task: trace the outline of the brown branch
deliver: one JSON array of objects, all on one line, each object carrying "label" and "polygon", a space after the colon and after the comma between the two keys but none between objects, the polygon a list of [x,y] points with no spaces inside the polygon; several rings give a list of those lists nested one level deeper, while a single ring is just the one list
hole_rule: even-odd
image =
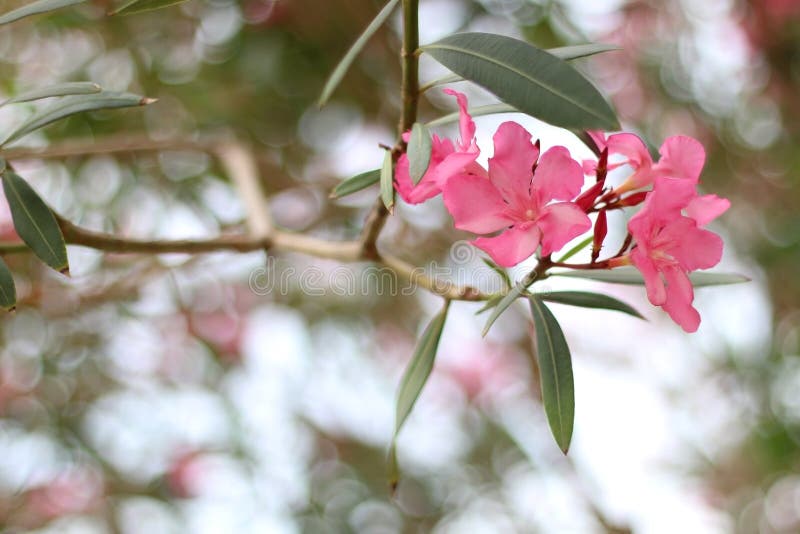
[{"label": "brown branch", "polygon": [[[402,134],[410,129],[416,120],[419,95],[419,75],[417,50],[419,46],[418,0],[402,0],[403,8],[403,39],[401,52],[402,68],[401,94],[402,100],[402,111],[398,127],[398,136],[400,140],[400,151],[395,156],[406,149],[402,139]],[[367,217],[361,236],[361,247],[363,258],[377,259],[379,255],[376,245],[377,240],[385,224],[389,213],[379,197]]]}]

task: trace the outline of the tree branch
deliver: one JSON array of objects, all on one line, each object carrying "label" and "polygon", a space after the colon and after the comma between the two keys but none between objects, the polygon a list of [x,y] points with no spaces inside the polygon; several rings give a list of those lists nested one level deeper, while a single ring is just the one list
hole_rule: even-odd
[{"label": "tree branch", "polygon": [[[401,150],[405,150],[405,144],[402,140],[402,134],[410,129],[416,120],[419,95],[419,83],[417,50],[419,45],[418,10],[418,0],[403,0],[403,39],[401,52],[402,70],[401,95],[402,99],[402,111],[398,127],[398,134]],[[368,258],[377,259],[379,255],[376,246],[377,240],[385,224],[389,213],[379,197],[366,219],[361,238],[361,247],[363,256]]]}]

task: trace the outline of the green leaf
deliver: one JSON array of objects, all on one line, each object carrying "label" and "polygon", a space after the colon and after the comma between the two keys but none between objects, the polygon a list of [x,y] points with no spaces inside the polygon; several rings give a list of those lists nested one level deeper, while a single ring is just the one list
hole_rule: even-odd
[{"label": "green leaf", "polygon": [[475,315],[478,315],[496,306],[503,299],[504,295],[500,294],[498,295],[494,295],[488,298],[483,306],[475,312]]},{"label": "green leaf", "polygon": [[549,292],[537,293],[538,297],[545,301],[587,308],[604,309],[618,311],[628,314],[641,319],[645,319],[642,315],[632,307],[625,303],[615,298],[606,295],[591,292],[575,291],[560,291],[556,292]]},{"label": "green leaf", "polygon": [[485,337],[494,323],[507,308],[518,298],[523,295],[527,287],[523,282],[519,282],[497,303],[489,317],[482,331],[482,336]]},{"label": "green leaf", "polygon": [[447,37],[422,49],[452,71],[482,86],[496,95],[504,102],[523,112],[556,126],[567,128],[594,128],[606,130],[618,130],[619,125],[614,112],[593,85],[568,63],[523,41],[504,36],[481,33],[462,33]]},{"label": "green leaf", "polygon": [[544,50],[562,60],[568,61],[587,57],[601,53],[612,51],[621,50],[621,47],[614,45],[598,43],[589,43],[591,44],[574,45],[548,49]]},{"label": "green leaf", "polygon": [[364,189],[380,181],[381,173],[381,169],[375,169],[357,175],[343,181],[334,188],[330,196],[332,198],[341,198]]},{"label": "green leaf", "polygon": [[[611,270],[597,270],[554,272],[550,275],[567,277],[588,279],[603,282],[630,285],[644,285],[644,279],[639,271],[632,267],[622,267]],[[697,272],[689,273],[689,278],[695,288],[699,287],[734,284],[751,281],[748,277],[739,274],[729,273]]]},{"label": "green leaf", "polygon": [[381,197],[385,206],[390,213],[393,211],[394,201],[393,168],[393,157],[391,151],[387,150],[383,161],[380,176]]},{"label": "green leaf", "polygon": [[507,271],[503,268],[498,265],[491,260],[487,258],[481,257],[482,261],[500,277],[505,285],[506,289],[512,289],[513,283]]},{"label": "green leaf", "polygon": [[424,175],[428,168],[430,162],[432,142],[430,133],[425,125],[415,121],[412,127],[411,133],[407,149],[407,154],[409,165],[409,173],[414,185],[417,185]]},{"label": "green leaf", "polygon": [[397,396],[396,405],[395,428],[389,455],[390,469],[390,477],[393,487],[397,483],[396,442],[397,436],[402,426],[406,420],[430,375],[433,367],[438,346],[445,323],[450,301],[446,301],[443,309],[433,318],[424,331],[417,344],[414,352],[401,380]]},{"label": "green leaf", "polygon": [[27,4],[4,14],[0,16],[0,25],[7,24],[29,16],[35,15],[52,11],[73,5],[85,2],[87,0],[38,0]]},{"label": "green leaf", "polygon": [[[608,51],[620,50],[621,48],[614,45],[600,44],[583,44],[549,49],[545,49],[545,51],[563,60],[567,61],[586,57]],[[425,84],[420,88],[420,92],[423,92],[434,87],[464,81],[464,78],[455,74],[450,74],[431,81]]]},{"label": "green leaf", "polygon": [[574,398],[574,384],[570,351],[559,324],[548,307],[535,296],[529,298],[535,328],[536,350],[540,374],[542,398],[549,425],[556,442],[564,453],[568,451],[573,431],[575,403]]},{"label": "green leaf", "polygon": [[110,12],[109,15],[125,15],[136,14],[168,7],[182,3],[188,0],[131,0],[118,8]]},{"label": "green leaf", "polygon": [[[485,115],[504,113],[520,113],[520,111],[509,105],[500,103],[502,104],[493,104],[468,108],[468,113],[473,117]],[[453,123],[458,121],[460,116],[459,112],[454,112],[426,123],[427,128]]]},{"label": "green leaf", "polygon": [[42,261],[59,272],[67,274],[69,269],[65,242],[59,226],[51,210],[25,180],[10,170],[5,170],[2,179],[4,192],[10,208],[15,229],[21,238]]},{"label": "green leaf", "polygon": [[5,138],[0,147],[12,142],[36,130],[61,119],[81,112],[146,105],[155,102],[155,100],[134,94],[108,91],[104,91],[94,94],[66,96],[49,106],[36,113]]},{"label": "green leaf", "polygon": [[12,273],[2,259],[0,259],[0,306],[6,311],[11,311],[15,309],[16,305],[16,291]]},{"label": "green leaf", "polygon": [[92,82],[67,82],[59,84],[30,90],[20,94],[1,103],[0,107],[9,104],[27,102],[52,97],[85,94],[92,94],[101,92],[102,88],[97,84]]},{"label": "green leaf", "polygon": [[591,235],[586,238],[574,246],[568,251],[560,258],[558,259],[556,263],[562,263],[569,259],[579,252],[585,248],[591,243],[592,243],[595,236]]},{"label": "green leaf", "polygon": [[382,10],[377,15],[355,42],[340,61],[326,82],[318,102],[318,106],[321,107],[327,102],[358,55],[369,40],[385,22],[389,17],[397,4],[399,0],[390,0]]}]

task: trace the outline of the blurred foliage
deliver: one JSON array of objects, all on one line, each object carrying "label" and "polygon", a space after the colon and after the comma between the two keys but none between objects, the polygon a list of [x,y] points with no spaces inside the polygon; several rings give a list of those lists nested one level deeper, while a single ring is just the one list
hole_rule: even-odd
[{"label": "blurred foliage", "polygon": [[[440,458],[406,457],[409,468],[395,501],[388,495],[384,461],[392,422],[358,418],[358,411],[390,399],[418,329],[434,311],[423,298],[307,296],[293,283],[286,292],[256,295],[247,278],[264,265],[264,254],[150,257],[98,253],[70,247],[74,278],[66,282],[23,254],[3,257],[14,271],[20,299],[18,312],[0,321],[0,527],[3,531],[100,532],[441,532],[615,531],[630,518],[604,512],[602,500],[574,480],[574,468],[551,448],[530,451],[503,410],[537,410],[527,324],[516,324],[519,335],[480,343],[483,358],[442,365],[431,384],[433,404],[455,415],[423,414],[427,427],[411,434],[448,449]],[[716,354],[704,380],[721,384],[743,413],[737,439],[716,458],[696,460],[715,507],[726,511],[737,533],[799,531],[800,406],[796,393],[800,378],[800,280],[796,277],[800,258],[800,106],[800,7],[791,0],[709,2],[629,0],[612,13],[583,13],[587,3],[497,0],[424,1],[447,31],[462,29],[517,32],[543,48],[592,41],[619,43],[625,50],[583,63],[616,104],[625,125],[636,127],[657,146],[666,135],[682,133],[701,138],[710,156],[703,182],[734,202],[725,224],[735,248],[758,263],[769,291],[774,331],[764,354]],[[397,20],[374,37],[324,110],[314,105],[328,74],[383,3],[371,0],[196,0],[165,10],[130,16],[105,17],[116,4],[99,0],[0,28],[0,91],[4,97],[52,81],[87,80],[160,99],[150,108],[76,116],[27,141],[37,146],[69,140],[203,140],[236,136],[252,146],[279,225],[332,237],[355,237],[376,194],[375,187],[343,202],[327,202],[328,191],[346,174],[378,167],[382,155],[377,143],[392,143],[400,105]],[[90,227],[137,236],[209,235],[242,227],[242,209],[218,162],[201,151],[181,150],[18,162],[18,169],[65,217]],[[453,239],[438,212],[421,210],[394,220],[386,238],[416,264],[445,259]],[[316,265],[328,273],[337,266],[300,256],[277,257],[274,271]],[[4,131],[34,108],[26,104],[0,110]],[[352,127],[369,132],[369,144],[345,143]],[[440,101],[433,97],[422,103],[422,116],[436,116]],[[523,426],[529,434],[547,436],[543,418]],[[516,503],[508,486],[536,486]],[[0,240],[14,238],[7,219],[0,219]],[[552,493],[570,502],[567,513],[559,509]]]}]

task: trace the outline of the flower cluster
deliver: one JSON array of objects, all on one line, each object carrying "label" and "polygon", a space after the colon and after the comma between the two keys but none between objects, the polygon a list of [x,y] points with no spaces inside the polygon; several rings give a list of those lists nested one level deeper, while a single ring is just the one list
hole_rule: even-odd
[{"label": "flower cluster", "polygon": [[[597,212],[591,263],[574,266],[585,269],[606,269],[632,264],[643,275],[650,303],[662,307],[687,333],[697,330],[701,318],[693,306],[693,289],[688,275],[691,271],[710,268],[720,262],[723,244],[721,238],[703,227],[729,208],[729,202],[714,195],[698,195],[697,187],[705,159],[705,151],[699,142],[687,136],[669,137],[660,148],[658,161],[654,161],[642,139],[632,133],[605,134],[601,132],[588,132],[600,155],[597,159],[576,162],[566,147],[556,146],[543,153],[528,131],[516,122],[503,122],[494,135],[494,151],[486,169],[476,162],[480,152],[475,139],[476,126],[467,111],[467,100],[463,94],[447,89],[448,94],[456,97],[460,110],[460,139],[455,142],[433,135],[429,168],[415,187],[409,175],[407,156],[401,156],[396,164],[395,186],[400,196],[408,203],[417,204],[442,193],[445,206],[452,216],[456,228],[480,235],[471,243],[484,251],[500,266],[511,268],[540,250],[541,257],[547,257],[575,238],[593,229],[589,214]],[[598,256],[607,232],[607,211],[640,205],[641,209],[628,222],[628,236],[623,247],[615,256],[598,262]],[[623,166],[630,168],[633,173],[617,187],[605,187],[607,172]],[[582,192],[586,175],[595,182]]]}]

